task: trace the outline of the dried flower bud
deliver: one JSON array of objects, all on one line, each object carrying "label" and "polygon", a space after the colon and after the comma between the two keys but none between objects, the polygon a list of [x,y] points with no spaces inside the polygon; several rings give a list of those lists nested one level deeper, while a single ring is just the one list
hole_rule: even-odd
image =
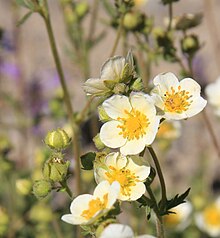
[{"label": "dried flower bud", "polygon": [[47,180],[39,180],[35,181],[35,182],[33,186],[33,193],[38,199],[42,199],[46,197],[51,191],[52,187],[51,182]]},{"label": "dried flower bud", "polygon": [[69,145],[71,140],[68,135],[65,131],[59,128],[58,129],[50,132],[49,131],[45,138],[45,144],[49,146],[50,148],[55,150],[60,151],[64,149]]},{"label": "dried flower bud", "polygon": [[62,155],[59,153],[54,153],[48,161],[46,161],[43,167],[43,174],[44,178],[50,180],[54,182],[62,182],[66,177],[68,173],[68,170],[70,163],[69,161],[65,161],[62,159]]}]

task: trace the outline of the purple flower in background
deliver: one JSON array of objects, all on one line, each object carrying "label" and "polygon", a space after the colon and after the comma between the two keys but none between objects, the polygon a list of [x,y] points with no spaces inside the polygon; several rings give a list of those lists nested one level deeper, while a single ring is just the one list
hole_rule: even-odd
[{"label": "purple flower in background", "polygon": [[2,62],[4,61],[0,62],[0,74],[8,76],[13,79],[16,80],[20,77],[20,70],[17,66],[17,65],[12,63],[6,62]]}]

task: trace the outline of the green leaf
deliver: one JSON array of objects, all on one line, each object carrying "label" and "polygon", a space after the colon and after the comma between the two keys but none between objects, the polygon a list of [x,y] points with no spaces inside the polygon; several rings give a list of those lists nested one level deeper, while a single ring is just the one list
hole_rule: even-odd
[{"label": "green leaf", "polygon": [[95,152],[89,152],[85,154],[80,157],[81,159],[81,163],[83,167],[82,168],[82,169],[87,170],[92,170],[93,168],[93,161],[95,160],[96,154]]},{"label": "green leaf", "polygon": [[24,15],[17,23],[16,26],[20,26],[21,25],[31,16],[33,12],[31,11],[30,11]]},{"label": "green leaf", "polygon": [[141,203],[140,207],[145,206],[152,208],[153,208],[155,204],[154,203],[152,200],[144,195],[143,195],[136,201],[140,203]]},{"label": "green leaf", "polygon": [[172,213],[174,213],[170,210],[180,204],[185,202],[185,199],[188,195],[190,191],[190,188],[188,188],[184,193],[180,195],[178,194],[173,198],[169,200],[167,200],[165,205],[162,208],[161,205],[162,207],[161,200],[159,203],[160,213],[161,216],[166,215]]}]

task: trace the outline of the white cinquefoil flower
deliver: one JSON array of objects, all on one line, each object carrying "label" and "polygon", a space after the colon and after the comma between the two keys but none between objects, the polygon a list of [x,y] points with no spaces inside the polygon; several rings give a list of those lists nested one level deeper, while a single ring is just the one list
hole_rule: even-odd
[{"label": "white cinquefoil flower", "polygon": [[83,86],[84,89],[87,94],[87,95],[104,96],[106,97],[112,94],[113,91],[115,93],[124,92],[126,86],[125,84],[130,80],[133,75],[134,72],[133,59],[131,52],[129,52],[126,58],[121,56],[115,56],[107,60],[103,65],[101,69],[100,76],[100,78],[91,78],[86,81]]},{"label": "white cinquefoil flower", "polygon": [[204,210],[197,214],[196,215],[196,223],[199,228],[203,231],[207,233],[210,237],[220,237],[220,196],[216,201],[210,204],[206,207],[205,206]]},{"label": "white cinquefoil flower", "polygon": [[207,96],[208,103],[210,103],[214,108],[215,114],[218,116],[220,116],[220,92],[219,94],[220,90],[220,76],[216,81],[206,86],[205,91],[205,92]]},{"label": "white cinquefoil flower", "polygon": [[144,149],[146,145],[150,145],[154,141],[159,125],[160,117],[156,115],[156,109],[152,100],[150,96],[146,94],[132,92],[129,97],[122,95],[115,95],[103,102],[102,106],[108,116],[111,119],[105,123],[101,128],[100,133],[100,138],[104,145],[111,148],[120,148],[120,152],[125,155],[129,155],[136,154],[140,153]]},{"label": "white cinquefoil flower", "polygon": [[66,222],[75,225],[88,225],[93,223],[97,218],[101,216],[107,212],[112,208],[118,197],[119,192],[120,190],[120,186],[118,182],[114,182],[111,184],[107,181],[103,181],[99,184],[98,184],[94,191],[94,195],[86,194],[80,195],[73,200],[70,207],[71,214],[67,214],[62,216],[61,219]]},{"label": "white cinquefoil flower", "polygon": [[194,80],[190,78],[185,78],[179,82],[178,78],[174,74],[169,72],[170,73],[161,74],[157,75],[153,80],[155,86],[151,92],[156,106],[164,113],[163,117],[167,119],[171,119],[176,120],[185,119],[193,116],[197,114],[203,110],[207,103],[207,101],[203,99],[200,95],[201,89],[200,85]]},{"label": "white cinquefoil flower", "polygon": [[119,200],[126,201],[128,200],[131,201],[137,200],[139,198],[145,193],[146,189],[144,183],[143,183],[150,174],[150,167],[142,165],[142,166],[137,165],[130,157],[121,155],[118,153],[109,153],[104,159],[97,167],[95,165],[95,178],[98,184],[104,180],[108,180],[110,184],[116,181],[120,184],[120,192],[118,198]]},{"label": "white cinquefoil flower", "polygon": [[130,226],[121,224],[110,224],[104,229],[99,238],[110,238],[114,237],[115,238],[156,238],[156,237],[149,235],[147,235],[135,236],[133,231]]}]

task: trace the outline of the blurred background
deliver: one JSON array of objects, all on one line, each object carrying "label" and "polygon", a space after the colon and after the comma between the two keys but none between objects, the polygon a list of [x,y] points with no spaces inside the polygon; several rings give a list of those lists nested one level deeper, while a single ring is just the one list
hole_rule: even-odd
[{"label": "blurred background", "polygon": [[[65,193],[54,194],[42,202],[38,202],[31,192],[33,181],[41,178],[41,166],[47,158],[48,150],[44,144],[43,140],[48,131],[60,127],[70,131],[63,102],[63,97],[46,30],[43,20],[37,13],[32,14],[23,24],[17,27],[17,22],[28,11],[11,0],[0,0],[0,169],[0,177],[2,182],[0,186],[0,237],[65,237],[72,237],[72,227],[60,221],[60,215],[68,212],[70,202]],[[206,203],[216,199],[220,191],[220,161],[203,116],[199,115],[184,121],[176,126],[174,136],[159,135],[154,144],[161,162],[170,196],[180,193],[191,187],[190,201],[194,204],[195,210],[204,207]],[[65,9],[65,1],[48,0],[52,25],[75,113],[85,107],[87,100],[82,84],[89,78],[99,78],[102,64],[109,58],[116,36],[117,30],[113,23],[106,2],[114,9],[114,1],[75,1],[85,3],[85,9],[81,9],[83,15],[78,29],[73,29],[72,34],[80,30],[81,37],[97,39],[96,43],[90,48],[89,52],[79,52],[71,39],[68,24],[69,9]],[[178,17],[184,14],[190,14],[203,13],[201,24],[187,31],[198,36],[200,43],[200,48],[194,57],[193,62],[194,77],[202,87],[203,93],[206,86],[216,80],[220,75],[220,33],[219,22],[220,0],[182,0],[173,4],[173,17]],[[158,0],[149,0],[142,4],[137,5],[134,11],[144,13],[148,17],[154,19],[154,27],[165,27],[169,9]],[[97,120],[97,115],[94,113],[82,123],[80,142],[82,144],[81,155],[94,148],[92,140],[98,131],[90,128],[91,116]],[[152,62],[149,77],[150,82],[157,74],[170,71],[181,77],[179,64],[175,62],[169,62],[160,58]],[[135,58],[139,64],[142,52],[134,33],[127,31],[126,46],[132,49]],[[213,112],[212,107],[208,104],[206,111],[218,143],[220,138],[220,120]],[[177,230],[170,233],[170,237],[213,237],[197,228],[191,214],[193,227],[186,236],[179,234]],[[137,228],[138,232],[146,232],[145,223],[140,225],[134,215],[140,211],[131,211],[133,218],[126,215],[121,216],[122,222],[128,223]],[[92,173],[83,171],[83,191],[91,193],[90,184],[95,186]],[[187,65],[178,40],[182,37],[182,33],[178,30],[175,34],[175,44],[183,63]],[[126,55],[121,39],[114,55]],[[67,150],[66,155],[68,159],[72,159],[72,152]],[[70,187],[74,188],[74,184],[70,180]],[[149,224],[148,231],[154,230]],[[133,209],[129,205],[124,209]],[[83,61],[83,55],[88,61]],[[56,232],[51,235],[51,229]],[[157,189],[157,181],[154,188]]]}]

